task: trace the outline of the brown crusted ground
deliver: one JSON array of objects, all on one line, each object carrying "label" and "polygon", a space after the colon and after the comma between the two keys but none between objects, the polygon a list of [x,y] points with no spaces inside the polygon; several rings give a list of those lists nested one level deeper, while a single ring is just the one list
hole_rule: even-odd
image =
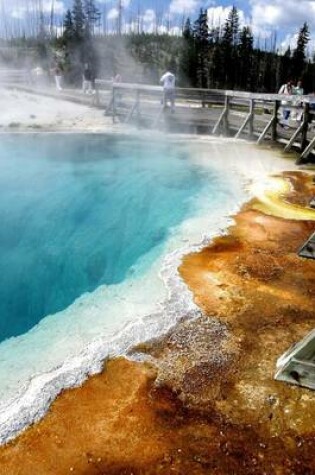
[{"label": "brown crusted ground", "polygon": [[[278,382],[273,379],[276,360],[289,346],[315,327],[315,261],[297,258],[296,250],[314,230],[315,222],[290,221],[265,215],[253,209],[253,203],[245,207],[237,216],[228,236],[219,238],[207,248],[184,259],[180,271],[205,314],[194,321],[184,320],[162,342],[143,345],[137,349],[155,364],[131,362],[123,359],[111,361],[101,375],[91,378],[79,389],[67,391],[59,397],[44,420],[27,431],[19,438],[0,451],[0,475],[92,474],[116,475],[147,474],[180,475],[215,474],[315,475],[315,392]],[[315,190],[310,177],[297,173],[287,175],[296,190],[284,199],[305,207]]]}]

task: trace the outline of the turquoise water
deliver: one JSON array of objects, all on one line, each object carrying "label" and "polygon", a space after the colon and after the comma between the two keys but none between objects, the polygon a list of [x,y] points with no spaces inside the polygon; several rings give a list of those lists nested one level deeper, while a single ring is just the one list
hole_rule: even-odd
[{"label": "turquoise water", "polygon": [[[2,135],[0,142],[0,335],[0,341],[25,333],[46,316],[63,310],[84,293],[93,291],[101,285],[119,284],[136,272],[142,272],[162,253],[163,245],[177,226],[196,212],[196,196],[205,190],[213,206],[220,203],[228,191],[220,174],[210,168],[202,168],[189,159],[188,147],[155,141],[143,143],[136,139],[116,137],[71,135]],[[141,267],[136,265],[140,258],[149,253],[150,257]]]}]

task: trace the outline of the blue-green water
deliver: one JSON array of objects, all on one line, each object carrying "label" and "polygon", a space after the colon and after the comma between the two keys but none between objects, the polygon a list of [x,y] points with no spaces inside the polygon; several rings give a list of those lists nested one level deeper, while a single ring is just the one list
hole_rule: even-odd
[{"label": "blue-green water", "polygon": [[209,188],[214,205],[225,190],[221,178],[214,171],[202,169],[191,161],[185,146],[175,146],[156,142],[145,142],[117,137],[70,135],[2,135],[0,141],[0,341],[26,332],[44,317],[64,309],[85,292],[91,292],[103,283],[108,285],[120,283],[136,269],[135,265],[140,257],[151,251],[151,260],[158,256],[173,228],[195,212],[194,198],[201,190]]}]

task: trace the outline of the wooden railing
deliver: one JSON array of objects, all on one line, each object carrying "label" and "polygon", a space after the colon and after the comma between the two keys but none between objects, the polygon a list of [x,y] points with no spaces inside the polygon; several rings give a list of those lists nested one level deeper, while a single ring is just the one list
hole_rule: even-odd
[{"label": "wooden railing", "polygon": [[[266,138],[273,142],[284,143],[286,153],[294,147],[299,149],[301,153],[298,162],[305,161],[315,146],[315,137],[309,126],[315,114],[311,107],[315,102],[315,96],[303,95],[305,96],[255,93],[226,90],[176,88],[176,115],[163,114],[164,108],[159,105],[163,94],[162,87],[141,84],[113,83],[111,98],[107,106],[107,114],[111,114],[114,123],[118,116],[125,122],[130,122],[134,117],[138,122],[141,116],[147,116],[147,125],[157,126],[162,117],[166,117],[169,125],[187,114],[187,122],[203,125],[212,134],[221,134],[238,138],[245,137],[256,140],[258,144],[262,144]],[[292,114],[297,111],[302,118],[293,122],[288,129],[281,127],[281,107],[290,109]],[[148,118],[151,104],[151,123]],[[152,105],[155,100],[155,109]],[[129,100],[124,102],[124,98]]]},{"label": "wooden railing", "polygon": [[[310,125],[315,114],[313,107],[315,103],[315,96],[291,96],[275,94],[267,94],[215,89],[181,88],[176,88],[176,109],[175,114],[171,114],[169,109],[165,109],[161,102],[163,95],[162,87],[143,84],[123,83],[114,83],[110,80],[95,79],[96,94],[89,97],[78,94],[78,90],[72,89],[67,89],[57,95],[67,100],[80,101],[89,104],[94,107],[104,108],[106,115],[111,115],[113,122],[119,121],[126,123],[134,122],[140,126],[158,128],[177,131],[185,131],[210,134],[220,134],[237,138],[247,138],[261,144],[267,139],[272,143],[285,144],[284,151],[289,152],[293,147],[300,151],[298,163],[306,161],[315,147],[315,134],[313,129]],[[25,71],[17,70],[0,70],[0,82],[8,82],[12,85],[29,82],[29,78]],[[289,128],[281,127],[281,107],[290,108],[292,114],[297,110],[302,120],[291,121]],[[49,93],[47,88],[42,91],[37,88],[35,92]],[[32,84],[27,88],[32,90]],[[287,103],[284,107],[282,102]]]},{"label": "wooden railing", "polygon": [[16,69],[0,69],[0,84],[17,84],[15,83],[22,84],[28,82],[28,74],[26,70]]}]

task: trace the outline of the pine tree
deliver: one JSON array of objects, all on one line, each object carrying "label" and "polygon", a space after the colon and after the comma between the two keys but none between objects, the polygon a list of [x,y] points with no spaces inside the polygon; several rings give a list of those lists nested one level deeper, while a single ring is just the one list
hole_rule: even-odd
[{"label": "pine tree", "polygon": [[193,36],[193,30],[191,24],[190,18],[187,18],[187,19],[184,26],[183,31],[183,38],[186,40],[188,40],[192,38]]},{"label": "pine tree", "polygon": [[197,83],[197,87],[204,88],[209,88],[209,33],[207,11],[202,9],[201,8],[199,16],[195,23],[194,28],[194,34],[196,50],[197,62],[196,77]]},{"label": "pine tree", "polygon": [[242,54],[245,57],[247,53],[252,53],[253,49],[253,41],[254,41],[252,32],[250,27],[246,26],[241,30],[239,37],[239,50]]},{"label": "pine tree", "polygon": [[236,68],[238,67],[237,56],[238,53],[237,48],[239,41],[239,16],[237,8],[233,6],[229,13],[223,29],[222,44],[223,66],[225,74],[225,87],[234,87],[235,82],[237,77],[237,72]]},{"label": "pine tree", "polygon": [[100,11],[99,10],[96,6],[94,0],[84,0],[83,9],[83,10],[85,17],[85,25],[86,33],[90,34],[94,31],[94,26],[99,22],[101,15]]},{"label": "pine tree", "polygon": [[224,29],[223,32],[223,44],[225,44],[231,47],[237,46],[239,42],[239,16],[237,8],[233,6],[228,15],[228,17],[225,23]]},{"label": "pine tree", "polygon": [[291,79],[292,67],[292,57],[291,50],[290,46],[289,46],[283,55],[279,57],[279,71],[277,89],[279,89],[281,85],[285,83],[289,80]]},{"label": "pine tree", "polygon": [[250,89],[252,80],[252,73],[253,51],[253,43],[254,41],[252,32],[250,27],[245,26],[241,31],[239,37],[238,53],[239,57],[239,69],[238,84],[240,88],[245,90]]},{"label": "pine tree", "polygon": [[186,86],[196,86],[196,62],[195,45],[193,31],[190,20],[191,19],[187,18],[183,30],[183,36],[182,45],[180,53],[179,64],[179,81],[181,85]]},{"label": "pine tree", "polygon": [[77,40],[83,39],[84,35],[85,17],[82,0],[74,0],[73,8],[72,13],[72,17],[74,30],[74,34]]},{"label": "pine tree", "polygon": [[66,42],[69,41],[71,41],[73,38],[75,33],[74,29],[74,25],[72,17],[72,14],[70,9],[68,9],[65,15],[64,21],[63,23],[64,29],[63,36]]},{"label": "pine tree", "polygon": [[300,77],[301,77],[306,66],[306,47],[309,41],[310,37],[308,24],[305,22],[301,28],[298,35],[296,49],[294,49],[292,57],[293,69],[292,73],[296,81]]}]

